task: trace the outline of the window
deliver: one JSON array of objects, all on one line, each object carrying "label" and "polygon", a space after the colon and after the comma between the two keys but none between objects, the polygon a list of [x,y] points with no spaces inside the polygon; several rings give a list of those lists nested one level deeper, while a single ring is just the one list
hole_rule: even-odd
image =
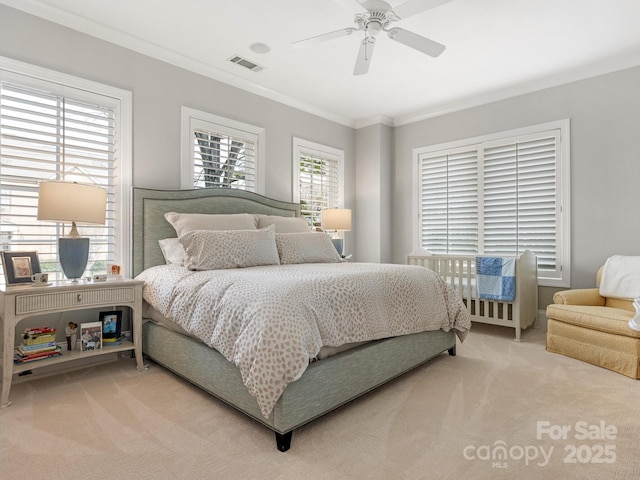
[{"label": "window", "polygon": [[300,139],[293,138],[293,161],[294,183],[293,187],[294,197],[293,201],[301,203],[301,214],[315,230],[320,228],[320,213],[323,208],[343,207],[343,174],[344,152],[341,150]]},{"label": "window", "polygon": [[528,248],[538,256],[539,284],[553,286],[569,286],[570,263],[569,244],[569,121],[565,120],[514,131],[442,145],[417,149],[413,153],[417,164],[418,216],[417,245],[435,253],[499,255],[516,255]]},{"label": "window", "polygon": [[90,237],[90,254],[86,273],[105,273],[109,262],[128,265],[130,255],[128,215],[122,213],[129,211],[128,196],[131,182],[130,141],[131,98],[128,92],[0,57],[0,236],[3,250],[26,251],[37,251],[43,271],[48,272],[58,279],[63,278],[57,255],[57,237],[68,234],[71,225],[37,221],[38,186],[41,181],[60,180],[96,185],[105,188],[109,194],[105,225],[79,226],[81,235]]},{"label": "window", "polygon": [[263,162],[264,129],[189,108],[182,107],[182,162],[181,187],[186,189],[220,187],[241,189],[260,193],[264,193],[264,184],[261,171]]}]

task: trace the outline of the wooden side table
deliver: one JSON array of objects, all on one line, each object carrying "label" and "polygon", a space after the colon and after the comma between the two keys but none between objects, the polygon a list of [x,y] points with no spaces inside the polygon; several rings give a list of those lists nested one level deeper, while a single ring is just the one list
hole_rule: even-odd
[{"label": "wooden side table", "polygon": [[[88,282],[84,283],[58,282],[48,286],[0,286],[0,321],[2,325],[2,385],[0,395],[0,409],[10,405],[9,394],[13,375],[29,370],[88,357],[134,350],[138,371],[145,370],[142,354],[142,291],[144,282],[127,279],[119,279],[103,282]],[[14,363],[15,337],[16,327],[21,320],[34,316],[66,311],[98,308],[111,306],[128,307],[131,312],[132,341],[124,341],[120,344],[90,351],[68,351],[63,348],[62,355],[48,359],[32,362],[22,365]]]}]

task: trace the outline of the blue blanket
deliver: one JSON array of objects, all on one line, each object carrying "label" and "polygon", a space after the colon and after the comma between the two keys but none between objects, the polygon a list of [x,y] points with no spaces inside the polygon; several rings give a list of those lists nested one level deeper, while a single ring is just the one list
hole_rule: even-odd
[{"label": "blue blanket", "polygon": [[489,257],[476,257],[476,274],[478,293],[479,297],[485,299],[513,301],[515,297],[516,282],[515,277],[515,258]]}]

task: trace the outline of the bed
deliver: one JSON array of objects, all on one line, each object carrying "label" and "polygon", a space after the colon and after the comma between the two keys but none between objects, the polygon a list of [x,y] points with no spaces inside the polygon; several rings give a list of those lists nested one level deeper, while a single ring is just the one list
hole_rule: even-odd
[{"label": "bed", "polygon": [[[455,320],[451,328],[442,328],[354,343],[354,347],[320,359],[312,358],[298,377],[287,384],[275,402],[268,410],[250,393],[245,381],[246,373],[215,349],[179,328],[171,328],[162,322],[146,321],[143,325],[143,351],[146,356],[275,431],[277,450],[286,451],[290,448],[293,430],[305,424],[445,352],[452,356],[456,354],[456,337],[462,339],[471,325],[461,300],[457,298],[461,308],[453,307]],[[176,229],[164,219],[167,211],[197,214],[231,214],[244,213],[283,217],[299,217],[300,205],[267,198],[251,192],[229,189],[174,190],[169,191],[134,188],[132,232],[133,244],[133,274],[138,278],[153,278],[166,268],[179,276],[212,275],[208,272],[188,272],[167,265],[158,241],[176,237]],[[347,268],[364,269],[378,267],[362,265],[349,267],[340,263],[322,268],[334,270]],[[245,272],[279,267],[266,266],[239,270]],[[299,268],[294,265],[283,265],[283,270]],[[401,268],[424,270],[420,267],[395,266]],[[455,303],[452,297],[445,301],[449,306]],[[152,282],[144,287],[147,294]]]}]

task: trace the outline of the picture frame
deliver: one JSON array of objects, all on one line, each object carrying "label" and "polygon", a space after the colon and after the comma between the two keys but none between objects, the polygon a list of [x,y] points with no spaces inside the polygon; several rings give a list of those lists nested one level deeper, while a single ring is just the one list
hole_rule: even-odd
[{"label": "picture frame", "polygon": [[122,310],[114,310],[112,311],[105,311],[99,313],[99,319],[102,326],[102,338],[119,338],[121,334],[122,318],[123,313]]},{"label": "picture frame", "polygon": [[25,251],[21,252],[11,251],[2,251],[2,263],[5,280],[6,285],[14,285],[28,283],[32,283],[32,274],[41,273],[41,269],[38,255],[36,251]]},{"label": "picture frame", "polygon": [[102,322],[98,321],[94,322],[82,323],[80,326],[80,348],[82,352],[98,350],[102,348]]}]

